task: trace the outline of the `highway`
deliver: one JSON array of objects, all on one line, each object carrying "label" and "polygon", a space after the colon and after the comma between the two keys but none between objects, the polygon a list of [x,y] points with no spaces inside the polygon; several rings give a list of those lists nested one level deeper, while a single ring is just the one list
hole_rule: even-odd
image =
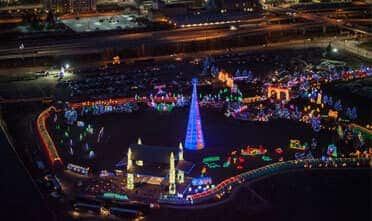
[{"label": "highway", "polygon": [[[214,26],[206,26],[198,27],[180,28],[167,30],[153,31],[133,33],[104,33],[100,32],[90,33],[59,33],[58,36],[54,35],[49,36],[44,34],[41,36],[37,35],[33,35],[24,37],[21,36],[16,39],[8,39],[0,45],[0,49],[18,49],[21,42],[26,46],[48,46],[56,44],[69,43],[80,43],[87,39],[94,41],[104,40],[108,41],[119,38],[126,39],[134,39],[142,37],[161,36],[183,35],[192,32],[208,31],[209,30],[226,29],[230,27],[229,25],[216,25]],[[271,19],[257,18],[242,20],[240,24],[259,24],[263,22],[281,22],[289,18],[285,16],[280,17],[272,18]]]},{"label": "highway", "polygon": [[327,16],[319,16],[315,14],[305,13],[301,13],[299,16],[302,18],[315,21],[316,22],[324,22],[324,23],[340,27],[344,29],[352,31],[356,33],[364,34],[365,35],[372,36],[372,34],[363,28],[359,27],[351,27],[346,24],[347,22],[344,20],[334,19],[330,18]]},{"label": "highway", "polygon": [[[167,30],[131,33],[63,33],[60,35],[48,35],[22,37],[15,39],[7,40],[0,45],[0,60],[32,58],[41,57],[67,55],[85,55],[89,54],[100,53],[107,49],[111,50],[136,49],[147,48],[166,44],[171,45],[220,39],[225,40],[237,39],[241,37],[259,36],[256,44],[262,44],[262,36],[266,34],[275,33],[281,33],[297,31],[304,34],[309,30],[314,32],[313,28],[336,27],[369,36],[372,35],[362,27],[354,25],[351,27],[348,19],[334,19],[329,17],[330,14],[336,14],[341,10],[330,10],[318,12],[309,12],[305,10],[296,10],[291,8],[273,7],[267,11],[276,15],[272,17],[267,17],[243,19],[239,23],[235,24],[238,28],[237,30],[230,30],[230,25],[206,25],[194,27],[186,27]],[[343,14],[359,12],[354,7],[341,9]],[[18,48],[22,42],[24,49]]]},{"label": "highway", "polygon": [[348,30],[349,30],[355,33],[358,33],[369,36],[372,36],[372,33],[371,33],[363,27],[356,27],[355,23],[353,27],[352,27],[348,25],[349,21],[348,19],[343,19],[345,20],[331,18],[330,15],[345,14],[350,14],[361,13],[362,8],[357,8],[361,11],[357,11],[355,10],[357,9],[353,7],[339,10],[331,10],[327,9],[323,11],[319,10],[313,11],[300,10],[296,10],[291,8],[278,7],[274,7],[270,9],[271,12],[279,14],[293,13],[294,17],[305,19],[311,21],[318,22],[322,22],[325,24],[331,25],[342,28]]},{"label": "highway", "polygon": [[304,22],[305,23],[282,24],[260,24],[253,27],[243,27],[231,32],[230,27],[199,27],[179,29],[164,31],[138,33],[101,36],[82,39],[76,38],[65,39],[60,41],[45,40],[39,41],[29,40],[23,41],[24,49],[20,49],[14,45],[8,44],[10,47],[0,49],[0,60],[19,58],[36,57],[44,56],[65,55],[87,54],[100,52],[107,48],[113,48],[120,49],[121,47],[130,48],[138,48],[142,45],[149,45],[149,46],[165,44],[193,42],[217,39],[230,39],[230,38],[260,35],[270,32],[280,32],[292,30],[301,30],[314,27],[322,27],[322,23]]}]

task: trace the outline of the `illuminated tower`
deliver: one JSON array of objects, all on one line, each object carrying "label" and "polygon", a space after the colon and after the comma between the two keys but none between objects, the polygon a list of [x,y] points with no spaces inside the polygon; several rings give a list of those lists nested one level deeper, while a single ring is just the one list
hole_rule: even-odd
[{"label": "illuminated tower", "polygon": [[131,160],[132,156],[131,157],[132,153],[130,148],[128,148],[127,161],[127,189],[134,189],[134,177],[133,173],[131,173],[129,172],[132,166],[132,158]]},{"label": "illuminated tower", "polygon": [[193,89],[191,102],[188,121],[187,130],[185,141],[185,147],[190,150],[199,150],[204,148],[204,141],[202,129],[202,124],[200,116],[198,100],[197,95],[196,84],[197,86],[197,79],[193,78],[192,82],[193,86]]},{"label": "illuminated tower", "polygon": [[184,160],[183,155],[183,147],[182,142],[179,143],[179,147],[178,160],[180,161]]},{"label": "illuminated tower", "polygon": [[132,160],[131,157],[132,159],[131,154],[132,156],[131,148],[128,148],[127,159],[127,170],[129,170],[132,166]]},{"label": "illuminated tower", "polygon": [[316,103],[319,104],[323,103],[322,102],[322,95],[320,91],[317,95],[317,99]]},{"label": "illuminated tower", "polygon": [[[184,183],[184,172],[182,170],[178,170],[177,173],[177,183]],[[178,161],[182,161],[184,160],[183,153],[183,146],[181,141],[179,144],[178,160]]]},{"label": "illuminated tower", "polygon": [[172,152],[170,156],[170,162],[169,179],[169,194],[175,194],[176,192],[175,175],[176,177],[175,168],[175,160],[173,152]]}]

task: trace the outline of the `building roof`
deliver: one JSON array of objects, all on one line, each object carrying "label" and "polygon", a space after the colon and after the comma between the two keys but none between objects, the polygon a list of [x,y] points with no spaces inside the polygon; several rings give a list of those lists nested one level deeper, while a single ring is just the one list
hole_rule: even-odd
[{"label": "building roof", "polygon": [[199,14],[190,13],[186,15],[175,15],[173,16],[165,14],[172,22],[177,24],[177,26],[188,25],[206,23],[214,23],[218,22],[222,24],[222,22],[230,22],[234,23],[246,18],[254,17],[254,15],[249,14],[242,12],[236,11],[238,12],[234,12],[224,13],[225,14],[220,13],[202,12]]},{"label": "building roof", "polygon": [[[133,165],[127,172],[135,174],[136,174],[159,177],[167,177],[169,174],[169,164],[162,166],[148,165],[144,164],[146,165],[142,166]],[[183,161],[178,161],[176,165],[176,170],[179,170],[184,171],[185,174],[189,174],[193,168],[194,167],[194,163],[187,161],[181,160]]]},{"label": "building roof", "polygon": [[171,153],[173,152],[176,161],[177,159],[178,161],[178,156],[179,148],[177,147],[154,146],[145,145],[133,144],[132,144],[128,147],[130,148],[132,153],[131,160],[142,160],[146,165],[146,162],[155,163],[169,164],[170,156]]},{"label": "building roof", "polygon": [[169,174],[169,169],[153,167],[149,166],[133,166],[126,172],[130,173],[144,175],[148,176],[161,177],[167,177]]},{"label": "building roof", "polygon": [[184,171],[185,174],[189,174],[192,170],[195,165],[193,165],[195,164],[189,161],[181,160],[182,161],[178,161],[176,165],[176,169],[179,170]]}]

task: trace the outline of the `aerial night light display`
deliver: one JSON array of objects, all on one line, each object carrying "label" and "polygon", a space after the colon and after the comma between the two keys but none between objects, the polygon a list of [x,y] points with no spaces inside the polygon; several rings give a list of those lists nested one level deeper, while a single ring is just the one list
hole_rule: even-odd
[{"label": "aerial night light display", "polygon": [[176,0],[117,1],[75,0],[42,1],[30,0],[0,0],[0,151],[1,177],[0,194],[2,198],[1,221],[68,221],[109,220],[122,221],[211,220],[288,221],[371,220],[372,118],[371,1],[332,1]]}]

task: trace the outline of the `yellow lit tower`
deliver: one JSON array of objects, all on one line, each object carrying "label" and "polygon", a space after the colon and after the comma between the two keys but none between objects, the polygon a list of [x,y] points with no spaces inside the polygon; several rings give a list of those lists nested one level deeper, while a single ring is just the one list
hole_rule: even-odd
[{"label": "yellow lit tower", "polygon": [[[180,170],[177,170],[177,183],[183,183],[184,181],[184,171]],[[179,144],[179,148],[178,159],[179,161],[183,161],[184,160],[183,153],[183,146],[181,141]]]},{"label": "yellow lit tower", "polygon": [[316,103],[318,104],[322,104],[322,95],[320,91],[317,95],[317,99]]},{"label": "yellow lit tower", "polygon": [[130,190],[134,189],[134,177],[133,173],[131,173],[129,172],[132,166],[132,159],[130,158],[132,158],[131,154],[132,156],[131,148],[128,148],[127,159],[127,189],[131,189]]},{"label": "yellow lit tower", "polygon": [[169,194],[173,194],[172,195],[176,193],[176,189],[175,178],[176,175],[175,170],[175,160],[173,152],[172,152],[170,156],[170,162],[169,179]]}]

